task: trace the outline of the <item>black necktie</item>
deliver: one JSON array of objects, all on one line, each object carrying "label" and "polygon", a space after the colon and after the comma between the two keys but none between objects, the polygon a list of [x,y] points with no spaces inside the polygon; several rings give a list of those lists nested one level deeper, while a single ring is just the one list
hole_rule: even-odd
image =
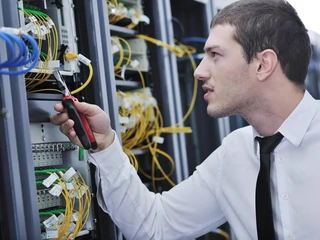
[{"label": "black necktie", "polygon": [[272,212],[272,207],[270,185],[270,154],[276,147],[280,142],[284,135],[278,132],[275,135],[263,138],[257,137],[256,138],[259,143],[260,147],[260,169],[259,174],[257,179],[256,190],[256,218],[258,237],[259,240],[275,240],[275,233]]}]

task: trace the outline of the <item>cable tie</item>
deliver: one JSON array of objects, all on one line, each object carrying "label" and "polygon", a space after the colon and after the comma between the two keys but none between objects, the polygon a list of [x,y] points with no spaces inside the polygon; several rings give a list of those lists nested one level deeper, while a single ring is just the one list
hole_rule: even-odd
[{"label": "cable tie", "polygon": [[74,196],[79,199],[80,198],[88,191],[88,186],[84,185],[83,185],[77,190],[80,191],[80,195],[79,192]]},{"label": "cable tie", "polygon": [[52,173],[51,175],[44,180],[43,181],[43,185],[47,187],[48,188],[59,178],[57,174],[56,173]]},{"label": "cable tie", "polygon": [[58,219],[56,215],[53,215],[50,217],[44,221],[43,220],[43,225],[44,223],[45,227],[49,229],[49,228],[54,226],[58,223]]},{"label": "cable tie", "polygon": [[69,181],[70,178],[76,174],[76,172],[72,166],[68,171],[64,173],[63,178],[65,181]]},{"label": "cable tie", "polygon": [[37,22],[37,18],[35,16],[31,16],[30,15],[29,20],[33,22]]},{"label": "cable tie", "polygon": [[128,124],[129,123],[129,119],[130,118],[126,117],[119,116],[119,123],[122,124]]},{"label": "cable tie", "polygon": [[76,226],[77,225],[72,222],[70,222],[69,229],[69,230],[71,234],[74,230]]},{"label": "cable tie", "polygon": [[120,51],[119,47],[116,45],[112,45],[112,54],[113,54]]},{"label": "cable tie", "polygon": [[7,27],[2,27],[1,26],[0,31],[4,32],[9,33],[20,36],[22,35],[22,33],[19,29],[15,28]]},{"label": "cable tie", "polygon": [[64,214],[62,213],[58,216],[58,221],[60,225],[62,223],[64,218]]},{"label": "cable tie", "polygon": [[73,190],[74,189],[73,184],[71,181],[70,183],[66,183],[66,186],[68,190]]},{"label": "cable tie", "polygon": [[124,81],[125,80],[125,76],[126,66],[123,66],[121,72],[121,77]]},{"label": "cable tie", "polygon": [[147,24],[148,26],[150,23],[150,18],[145,15],[140,15],[140,22],[143,22]]},{"label": "cable tie", "polygon": [[77,59],[82,63],[88,66],[91,62],[92,61],[81,54],[78,54],[78,55]]},{"label": "cable tie", "polygon": [[79,216],[78,212],[76,212],[72,215],[72,219],[74,222],[78,221]]},{"label": "cable tie", "polygon": [[139,65],[139,61],[135,59],[136,60],[131,61],[130,65],[134,68],[135,68]]},{"label": "cable tie", "polygon": [[58,230],[50,228],[46,228],[46,233],[45,238],[48,239],[54,239],[58,238]]},{"label": "cable tie", "polygon": [[49,192],[51,195],[59,197],[62,191],[62,186],[60,184],[56,184]]},{"label": "cable tie", "polygon": [[121,133],[125,133],[126,132],[128,128],[124,126],[120,126],[119,129]]},{"label": "cable tie", "polygon": [[164,138],[159,136],[153,136],[152,141],[160,144],[163,144],[164,140]]}]

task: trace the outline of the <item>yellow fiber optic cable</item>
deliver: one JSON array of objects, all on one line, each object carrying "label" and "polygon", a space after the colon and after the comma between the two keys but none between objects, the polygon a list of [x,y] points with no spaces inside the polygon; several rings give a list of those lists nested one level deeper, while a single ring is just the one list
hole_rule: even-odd
[{"label": "yellow fiber optic cable", "polygon": [[144,35],[140,34],[135,36],[142,39],[143,39],[150,42],[154,44],[165,48],[174,53],[177,57],[181,57],[183,56],[185,51],[181,49],[181,47],[177,45],[174,44],[173,46],[157,39]]},{"label": "yellow fiber optic cable", "polygon": [[139,23],[140,15],[141,15],[138,11],[134,10],[134,16],[135,14],[134,19],[135,20],[131,19],[131,23],[124,27],[131,29],[132,29],[138,25]]},{"label": "yellow fiber optic cable", "polygon": [[118,70],[121,66],[123,61],[124,55],[123,47],[121,45],[114,37],[111,37],[112,42],[118,47],[119,51],[119,59],[118,61],[114,67],[114,71]]},{"label": "yellow fiber optic cable", "polygon": [[[91,80],[93,75],[93,71],[91,63],[88,63],[87,65],[89,69],[89,75],[87,79],[84,84],[80,87],[72,91],[71,92],[72,95],[77,93],[81,91],[89,84]],[[65,59],[69,61],[70,60],[72,60],[78,58],[78,54],[72,53],[66,53],[65,55]]]},{"label": "yellow fiber optic cable", "polygon": [[[181,43],[177,45],[172,46],[157,39],[153,38],[143,35],[140,34],[136,36],[136,37],[144,39],[152,43],[163,47],[174,53],[177,57],[181,57],[186,53],[190,59],[191,61],[192,66],[195,71],[196,68],[196,64],[192,55],[196,51],[195,48],[191,47],[192,46],[187,46]],[[196,99],[197,93],[198,81],[199,80],[195,79],[194,84],[193,94],[192,98],[191,103],[187,112],[181,120],[172,127],[177,126],[178,126],[186,120],[189,116],[193,109]]]},{"label": "yellow fiber optic cable", "polygon": [[[173,126],[178,126],[184,122],[189,116],[192,111],[195,104],[196,99],[197,95],[198,81],[195,77],[194,79],[193,95],[192,98],[188,111],[187,112],[181,120],[176,124]],[[196,68],[196,64],[191,52],[190,51],[190,50],[186,45],[180,44],[182,49],[183,49],[190,59],[194,72]]]},{"label": "yellow fiber optic cable", "polygon": [[[132,52],[130,44],[123,38],[117,36],[113,37],[119,39],[119,41],[123,42],[127,48],[128,54],[128,56],[126,56],[126,62],[123,66],[122,64],[122,67],[127,67],[130,62],[131,62]],[[121,46],[122,51],[124,52],[125,49]],[[121,72],[121,69],[117,70]],[[117,71],[116,72],[117,74]]]},{"label": "yellow fiber optic cable", "polygon": [[[168,180],[171,185],[176,185],[168,177],[173,173],[174,167],[174,163],[171,157],[167,154],[157,148],[157,143],[151,143],[148,139],[151,133],[158,132],[154,135],[159,136],[161,132],[157,119],[155,122],[155,129],[152,128],[148,130],[146,130],[148,126],[153,127],[149,124],[145,124],[146,121],[143,121],[143,119],[140,119],[137,124],[133,128],[122,134],[122,139],[124,151],[126,149],[131,149],[146,140],[150,142],[147,145],[153,157],[152,162],[153,165],[152,170],[152,174],[151,178],[153,182],[154,187],[154,180],[164,180],[164,179]],[[168,174],[165,173],[159,163],[156,156],[157,152],[163,155],[169,159],[173,166],[171,172]],[[154,169],[155,164],[157,166],[164,177],[160,178],[156,178],[154,175],[155,170]],[[161,128],[163,124],[163,121],[159,110],[156,105],[156,113],[157,111],[156,119],[160,118]],[[140,75],[143,87],[145,88],[144,79],[142,73],[137,69]],[[127,115],[126,111],[124,106],[122,109],[119,113],[123,116]],[[137,108],[132,106],[132,110],[138,112]],[[134,138],[128,136],[134,135],[135,133]],[[142,114],[140,114],[140,117],[145,116]],[[143,172],[142,170],[142,174],[147,175]],[[136,115],[131,113],[130,113],[130,115]]]},{"label": "yellow fiber optic cable", "polygon": [[91,80],[93,75],[93,71],[91,63],[88,64],[89,71],[89,75],[87,79],[84,84],[80,87],[72,91],[71,92],[72,95],[77,93],[81,91],[89,84]]},{"label": "yellow fiber optic cable", "polygon": [[40,89],[28,91],[28,93],[34,93],[48,91],[52,91],[61,93],[61,91],[57,89],[53,89],[49,88],[47,89]]}]

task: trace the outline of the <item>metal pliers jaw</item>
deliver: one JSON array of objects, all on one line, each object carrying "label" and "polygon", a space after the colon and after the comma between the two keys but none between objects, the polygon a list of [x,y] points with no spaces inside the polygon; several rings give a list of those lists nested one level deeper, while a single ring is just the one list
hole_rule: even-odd
[{"label": "metal pliers jaw", "polygon": [[55,77],[58,84],[59,89],[65,97],[66,96],[71,96],[71,94],[63,78],[58,70],[54,70],[53,73],[53,74]]}]

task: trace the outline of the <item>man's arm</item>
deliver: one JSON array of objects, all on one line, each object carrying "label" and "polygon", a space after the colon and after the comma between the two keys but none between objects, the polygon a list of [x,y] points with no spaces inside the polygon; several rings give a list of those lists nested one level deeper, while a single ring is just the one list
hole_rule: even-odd
[{"label": "man's arm", "polygon": [[[150,192],[140,180],[140,179],[125,153],[123,153],[117,138],[115,142],[107,149],[98,153],[91,154],[90,160],[97,166],[96,177],[96,182],[98,186],[98,202],[104,211],[108,213],[127,239],[164,239],[168,240],[172,239],[192,239],[202,235],[221,225],[226,221],[221,211],[213,189],[217,183],[213,183],[211,188],[202,177],[211,175],[206,168],[206,162],[188,179],[174,187],[170,191],[157,194]],[[213,160],[218,157],[220,151],[216,151],[209,158]],[[210,179],[214,180],[215,176]]]},{"label": "man's arm", "polygon": [[[219,147],[198,169],[192,176],[169,191],[161,194],[155,194],[149,191],[141,181],[126,155],[122,150],[121,146],[114,132],[110,126],[110,120],[106,113],[98,106],[86,103],[75,102],[76,109],[85,115],[97,141],[98,147],[95,153],[91,153],[91,161],[96,167],[96,182],[98,190],[97,196],[99,205],[108,213],[127,239],[136,239],[140,240],[147,239],[165,240],[176,239],[192,239],[202,235],[219,226],[225,221],[216,196],[219,183],[219,159],[221,152]],[[82,146],[73,128],[74,124],[61,104],[57,104],[54,109],[59,112],[51,117],[52,124],[60,125],[60,129],[73,143]]]}]

